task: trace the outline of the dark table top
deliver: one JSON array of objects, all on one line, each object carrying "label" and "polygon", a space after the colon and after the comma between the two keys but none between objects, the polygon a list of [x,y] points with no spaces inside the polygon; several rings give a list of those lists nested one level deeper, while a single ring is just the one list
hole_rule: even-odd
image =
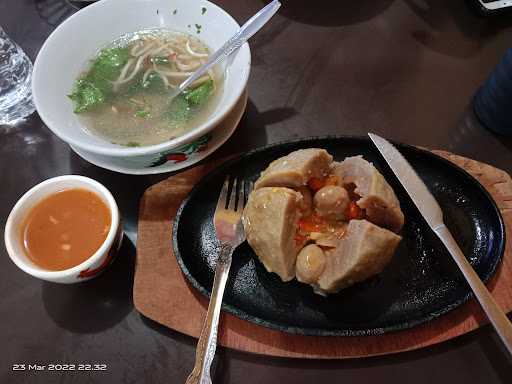
[{"label": "dark table top", "polygon": [[[463,0],[398,0],[318,1],[288,0],[277,17],[251,41],[253,60],[247,111],[237,131],[219,152],[227,154],[286,139],[327,134],[364,135],[368,130],[405,143],[449,150],[512,171],[512,140],[496,136],[479,125],[469,107],[472,95],[512,42],[512,21],[504,17],[484,19],[472,12]],[[17,269],[2,246],[0,261],[0,346],[0,383],[92,382],[125,383],[183,382],[194,364],[195,340],[167,329],[143,317],[133,308],[132,294],[138,203],[145,188],[168,176],[127,176],[104,170],[84,162],[47,129],[36,113],[17,127],[0,127],[0,214],[3,232],[6,217],[16,201],[26,190],[46,178],[71,173],[85,175],[99,180],[113,192],[124,216],[127,239],[115,264],[101,277],[80,285],[66,286],[39,281]],[[488,325],[472,333],[430,348],[396,355],[345,361],[309,361],[261,357],[220,348],[213,369],[214,383],[291,383],[322,382],[367,383],[373,380],[383,383],[507,383],[512,376],[512,362],[492,329]],[[74,11],[61,0],[3,0],[0,4],[0,23],[12,38],[34,59],[43,42],[55,27]],[[102,372],[12,372],[13,364],[36,364],[107,363],[107,370]],[[220,4],[241,23],[264,4],[261,0],[219,0]]]}]

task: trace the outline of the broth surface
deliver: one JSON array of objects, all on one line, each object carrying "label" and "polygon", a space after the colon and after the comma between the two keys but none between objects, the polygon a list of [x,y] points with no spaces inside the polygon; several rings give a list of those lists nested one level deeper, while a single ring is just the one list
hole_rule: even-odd
[{"label": "broth surface", "polygon": [[111,215],[108,207],[97,194],[88,190],[76,188],[60,191],[44,199],[34,206],[29,212],[21,227],[21,237],[25,251],[30,260],[40,267],[52,271],[64,270],[75,266],[83,262],[95,253],[106,239],[111,225]]},{"label": "broth surface", "polygon": [[161,143],[184,134],[208,120],[217,105],[222,88],[221,74],[218,69],[209,72],[194,83],[182,94],[173,99],[168,97],[172,90],[208,60],[211,51],[197,36],[161,29],[140,31],[122,36],[100,52],[91,62],[88,69],[78,78],[70,97],[75,105],[75,111],[88,131],[113,143],[125,146],[143,146]]}]

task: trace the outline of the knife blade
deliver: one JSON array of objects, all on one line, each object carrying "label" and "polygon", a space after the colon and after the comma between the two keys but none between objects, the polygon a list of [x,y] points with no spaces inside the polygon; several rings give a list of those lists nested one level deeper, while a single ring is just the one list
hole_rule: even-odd
[{"label": "knife blade", "polygon": [[415,205],[430,227],[443,243],[458,266],[485,312],[510,354],[512,355],[512,325],[501,308],[500,308],[467,259],[444,223],[442,211],[438,203],[425,184],[400,152],[390,143],[386,139],[368,132],[370,138],[404,188]]},{"label": "knife blade", "polygon": [[400,152],[390,143],[385,139],[370,132],[368,135],[388,164],[391,169],[402,185],[430,227],[434,230],[444,224],[442,211],[438,203],[433,196],[424,183]]}]

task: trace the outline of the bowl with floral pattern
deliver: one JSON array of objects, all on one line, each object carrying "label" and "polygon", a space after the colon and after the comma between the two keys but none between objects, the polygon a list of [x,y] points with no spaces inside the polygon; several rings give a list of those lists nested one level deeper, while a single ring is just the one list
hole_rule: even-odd
[{"label": "bowl with floral pattern", "polygon": [[183,133],[158,144],[138,146],[123,146],[92,133],[85,126],[83,120],[74,111],[74,105],[68,96],[73,89],[76,80],[86,70],[91,59],[97,56],[100,50],[123,35],[151,29],[162,29],[196,35],[213,51],[217,50],[239,29],[239,25],[228,13],[218,6],[205,0],[104,0],[84,8],[67,19],[46,40],[35,61],[32,84],[33,96],[38,113],[51,131],[70,145],[72,149],[85,159],[97,165],[119,172],[137,174],[169,172],[197,162],[212,152],[228,138],[237,125],[227,127],[223,121],[233,114],[234,108],[242,102],[250,71],[251,56],[248,44],[244,44],[227,62],[221,69],[222,79],[221,93],[217,95],[218,99],[206,118]]}]

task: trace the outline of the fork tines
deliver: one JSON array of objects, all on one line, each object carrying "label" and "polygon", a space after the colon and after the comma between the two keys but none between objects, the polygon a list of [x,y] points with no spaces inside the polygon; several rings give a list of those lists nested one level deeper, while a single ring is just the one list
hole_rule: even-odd
[{"label": "fork tines", "polygon": [[234,178],[232,185],[230,182],[231,177],[227,174],[222,188],[220,194],[217,205],[217,210],[226,210],[237,211],[243,209],[247,200],[249,194],[252,189],[252,182],[247,182],[244,180],[239,180],[238,178]]},{"label": "fork tines", "polygon": [[235,178],[231,186],[230,180],[231,176],[227,175],[219,195],[219,199],[217,203],[217,210],[223,210],[228,209],[232,211],[236,211],[243,208],[245,204],[245,200],[244,195],[247,196],[245,192],[245,182],[243,179],[241,182]]}]

